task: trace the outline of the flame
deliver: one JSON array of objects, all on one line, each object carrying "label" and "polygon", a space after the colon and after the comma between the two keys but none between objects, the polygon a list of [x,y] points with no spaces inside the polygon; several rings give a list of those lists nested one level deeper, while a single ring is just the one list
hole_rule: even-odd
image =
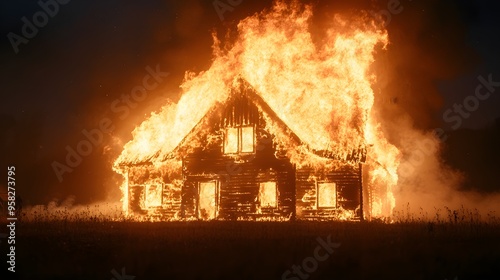
[{"label": "flame", "polygon": [[318,207],[337,207],[337,201],[336,203],[337,196],[336,187],[335,183],[324,183],[318,185],[318,199],[319,197],[318,203]]},{"label": "flame", "polygon": [[260,183],[259,188],[259,194],[260,206],[263,207],[277,207],[277,197],[276,182],[263,182],[265,183]]},{"label": "flame", "polygon": [[[367,147],[367,155],[365,173],[368,190],[368,212],[370,217],[390,216],[395,205],[393,191],[398,182],[397,171],[401,152],[386,139],[380,125],[380,119],[374,107],[375,95],[371,87],[377,77],[370,71],[376,48],[382,49],[389,43],[387,32],[367,17],[349,20],[337,15],[331,21],[321,41],[314,41],[309,30],[312,16],[312,7],[293,2],[277,1],[273,8],[242,20],[238,25],[238,37],[233,45],[221,47],[222,43],[214,36],[214,60],[209,70],[197,74],[187,73],[181,86],[183,93],[177,104],[168,103],[133,130],[133,140],[125,145],[122,154],[115,160],[115,169],[128,178],[123,166],[148,161],[159,167],[167,168],[165,161],[184,138],[217,102],[224,102],[237,82],[237,77],[242,77],[259,93],[262,98],[302,141],[305,145],[297,147],[287,139],[279,139],[279,127],[271,120],[266,120],[267,130],[275,135],[275,144],[289,149],[287,155],[295,165],[325,166],[326,160],[309,151],[328,151],[342,159],[347,159],[354,151]],[[253,150],[254,140],[248,130],[226,129],[229,152]],[[124,210],[128,209],[128,189],[126,181],[122,187]],[[211,201],[204,208],[215,207]],[[208,217],[214,212],[211,208],[207,213]],[[192,146],[199,145],[193,140]],[[328,205],[334,202],[324,201]]]},{"label": "flame", "polygon": [[200,184],[199,198],[200,196],[199,208],[198,210],[201,217],[206,220],[213,219],[216,217],[216,182],[204,182]]},{"label": "flame", "polygon": [[145,197],[145,207],[160,207],[162,203],[162,185],[160,184],[147,184],[145,190],[146,188]]}]

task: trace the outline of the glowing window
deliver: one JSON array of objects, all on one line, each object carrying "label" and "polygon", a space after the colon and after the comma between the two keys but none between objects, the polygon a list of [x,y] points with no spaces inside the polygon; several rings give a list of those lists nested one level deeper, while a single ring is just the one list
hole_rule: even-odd
[{"label": "glowing window", "polygon": [[318,207],[330,207],[334,208],[337,207],[337,201],[336,184],[334,183],[318,183],[318,195],[317,193],[318,201]]},{"label": "glowing window", "polygon": [[214,219],[216,216],[216,192],[217,186],[216,182],[212,181],[213,182],[201,182],[199,186],[199,191],[198,210],[199,218],[205,220]]},{"label": "glowing window", "polygon": [[229,153],[237,153],[238,151],[238,128],[227,128],[226,130],[224,146],[224,153],[228,154]]},{"label": "glowing window", "polygon": [[254,134],[254,126],[247,126],[245,127],[231,128],[227,128],[226,130],[224,142],[224,154],[245,153],[250,153],[254,152],[255,139]]},{"label": "glowing window", "polygon": [[276,182],[263,182],[265,183],[260,183],[259,192],[259,199],[261,207],[270,207],[274,208],[277,207],[277,193]]},{"label": "glowing window", "polygon": [[253,125],[248,127],[242,127],[241,130],[241,152],[246,153],[250,153],[254,151],[254,129]]},{"label": "glowing window", "polygon": [[160,207],[162,204],[162,185],[160,184],[154,184],[150,185],[146,185],[145,187],[146,191],[145,196],[145,205],[147,208],[152,207]]}]

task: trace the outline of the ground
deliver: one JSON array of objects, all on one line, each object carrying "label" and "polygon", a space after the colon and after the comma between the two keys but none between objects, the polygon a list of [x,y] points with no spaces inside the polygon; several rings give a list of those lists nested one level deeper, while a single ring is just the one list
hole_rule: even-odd
[{"label": "ground", "polygon": [[[173,279],[442,279],[500,279],[500,225],[477,223],[442,223],[412,222],[389,224],[378,222],[303,222],[272,223],[268,222],[165,222],[58,221],[45,222],[19,222],[16,231],[16,279],[133,279],[125,275],[135,276],[134,280]],[[2,255],[5,259],[6,242],[1,242]]]}]

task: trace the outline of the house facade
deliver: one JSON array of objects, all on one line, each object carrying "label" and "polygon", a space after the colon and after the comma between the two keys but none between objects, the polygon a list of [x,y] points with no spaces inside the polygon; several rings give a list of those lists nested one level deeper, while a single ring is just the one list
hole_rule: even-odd
[{"label": "house facade", "polygon": [[121,162],[120,167],[126,176],[126,196],[129,213],[141,215],[155,215],[167,220],[259,220],[282,221],[298,219],[315,220],[363,220],[362,165],[365,159],[365,150],[361,148],[346,158],[340,159],[326,150],[320,151],[310,149],[274,112],[247,82],[240,79],[225,102],[215,104],[167,157],[155,160],[162,164],[153,164],[151,159],[133,163]]}]

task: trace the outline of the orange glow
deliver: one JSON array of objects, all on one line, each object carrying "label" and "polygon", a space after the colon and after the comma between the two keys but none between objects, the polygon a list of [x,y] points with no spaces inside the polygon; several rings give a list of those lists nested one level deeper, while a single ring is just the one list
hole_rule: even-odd
[{"label": "orange glow", "polygon": [[255,127],[252,126],[248,127],[242,127],[241,130],[241,152],[246,153],[250,153],[254,151],[254,128]]},{"label": "orange glow", "polygon": [[337,207],[337,203],[336,201],[337,197],[336,184],[334,183],[318,183],[318,207]]},{"label": "orange glow", "polygon": [[276,182],[266,182],[264,183],[260,183],[259,192],[260,207],[270,207],[274,208],[277,207],[277,195]]},{"label": "orange glow", "polygon": [[236,128],[227,128],[226,130],[224,146],[224,152],[227,154],[233,153],[237,153],[238,151],[238,129]]},{"label": "orange glow", "polygon": [[[183,93],[178,103],[164,106],[135,128],[132,140],[124,146],[123,151],[115,162],[115,168],[126,180],[122,186],[124,211],[128,211],[129,191],[125,166],[149,162],[169,176],[175,172],[173,166],[181,167],[181,160],[173,155],[175,149],[215,104],[224,103],[240,78],[246,80],[279,117],[301,140],[300,144],[292,143],[276,122],[270,118],[265,119],[266,130],[272,134],[275,147],[286,147],[286,155],[296,167],[309,166],[316,168],[333,168],[338,162],[319,157],[316,152],[335,154],[337,159],[357,167],[361,159],[352,159],[353,151],[366,149],[367,158],[364,167],[365,177],[364,186],[367,190],[365,212],[368,218],[391,216],[395,203],[393,191],[398,182],[397,169],[399,165],[400,151],[386,139],[380,124],[381,120],[374,105],[375,96],[372,85],[376,78],[370,68],[374,60],[375,50],[382,49],[389,43],[387,31],[379,27],[369,18],[345,19],[338,15],[332,19],[320,42],[314,42],[309,30],[313,8],[281,1],[276,3],[273,9],[244,19],[238,25],[238,36],[233,45],[221,47],[221,42],[214,36],[214,59],[209,70],[196,74],[187,72],[182,87]],[[255,152],[255,127],[225,129],[223,153]],[[199,184],[198,215],[204,219],[216,218],[216,183],[208,182]],[[337,207],[336,184],[318,184],[318,207]],[[275,190],[273,195],[271,182],[260,184],[259,197],[263,207],[277,205]],[[195,138],[182,145],[195,148],[200,145]],[[339,214],[346,219],[354,215],[350,212]],[[150,177],[145,179],[144,184],[152,184]]]},{"label": "orange glow", "polygon": [[208,220],[216,218],[216,182],[204,182],[199,184],[199,192],[198,213],[200,218],[204,220]]},{"label": "orange glow", "polygon": [[150,207],[160,207],[162,204],[162,188],[161,184],[153,184],[149,185],[146,185],[145,188],[145,207],[149,208]]}]

